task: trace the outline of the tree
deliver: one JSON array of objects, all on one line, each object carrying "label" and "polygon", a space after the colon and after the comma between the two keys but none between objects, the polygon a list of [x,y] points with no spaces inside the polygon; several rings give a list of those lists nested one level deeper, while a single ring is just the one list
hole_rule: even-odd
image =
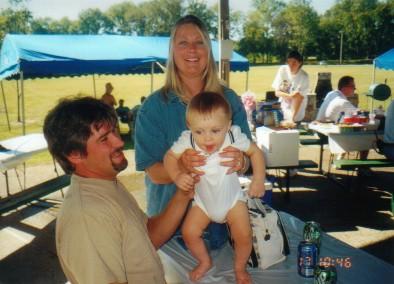
[{"label": "tree", "polygon": [[31,33],[36,34],[72,34],[79,33],[79,27],[77,22],[69,20],[67,17],[65,17],[58,21],[57,21],[50,18],[43,18],[33,19],[31,23]]},{"label": "tree", "polygon": [[285,6],[284,2],[277,0],[253,0],[253,6],[256,10],[249,13],[245,22],[244,21],[243,37],[238,44],[239,52],[245,55],[253,62],[263,61],[264,62],[270,62],[272,55],[276,54],[278,49],[274,49],[272,20],[278,16]]},{"label": "tree", "polygon": [[[296,49],[301,53],[305,55],[314,55],[317,44],[316,39],[318,34],[319,20],[318,13],[310,6],[310,0],[293,0],[286,6],[272,22],[274,39],[277,47],[280,47],[281,52],[280,57],[284,58],[289,50]],[[284,47],[287,46],[287,49],[284,53]]]},{"label": "tree", "polygon": [[181,4],[182,0],[154,0],[147,2],[142,2],[139,6],[144,16],[143,28],[144,27],[143,35],[169,36],[171,30],[175,22],[181,17],[181,13],[182,9]]},{"label": "tree", "polygon": [[[394,16],[394,1],[390,0],[381,3],[377,0],[338,0],[336,4],[324,14],[320,24],[324,39],[329,45],[330,52],[326,52],[333,58],[339,58],[339,33],[343,32],[343,58],[371,58],[382,51],[380,47],[384,46],[385,50],[392,47],[394,32],[394,24],[393,20]],[[321,55],[325,52],[320,51]]]},{"label": "tree", "polygon": [[32,18],[31,12],[23,7],[22,9],[18,10],[7,9],[0,11],[0,35],[1,43],[6,33],[20,33],[25,34],[30,33],[30,22]]},{"label": "tree", "polygon": [[372,37],[372,41],[369,45],[371,49],[370,56],[373,58],[388,50],[393,47],[394,31],[394,0],[390,0],[383,3],[378,3],[375,10],[373,11],[372,18],[374,19]]},{"label": "tree", "polygon": [[80,13],[79,18],[79,29],[82,34],[95,34],[112,33],[114,25],[112,21],[104,14],[98,9],[87,9]]},{"label": "tree", "polygon": [[269,30],[262,20],[262,15],[258,12],[253,12],[249,14],[248,19],[245,24],[243,32],[244,36],[240,41],[238,45],[240,53],[246,55],[254,64],[261,60],[265,53],[269,53],[268,45],[270,44]]},{"label": "tree", "polygon": [[185,9],[184,10],[183,15],[191,14],[196,16],[203,21],[207,28],[209,33],[213,38],[217,38],[218,32],[218,20],[217,5],[214,6],[210,8],[207,5],[205,1],[193,0],[188,0],[186,4],[187,4]]},{"label": "tree", "polygon": [[113,22],[114,26],[114,32],[119,34],[128,35],[135,34],[140,35],[144,33],[144,19],[145,17],[140,7],[137,6],[131,2],[125,2],[113,5],[109,9],[106,14],[111,21]]}]

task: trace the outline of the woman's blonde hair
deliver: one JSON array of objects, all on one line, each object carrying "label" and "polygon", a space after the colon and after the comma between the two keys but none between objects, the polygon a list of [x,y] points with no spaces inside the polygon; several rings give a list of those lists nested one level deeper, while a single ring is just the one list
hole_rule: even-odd
[{"label": "woman's blonde hair", "polygon": [[176,32],[182,26],[188,24],[196,26],[201,34],[204,43],[208,49],[208,56],[207,65],[202,77],[204,81],[204,89],[201,91],[209,91],[223,94],[223,87],[218,77],[215,61],[213,56],[211,43],[208,32],[203,22],[197,17],[193,15],[187,15],[178,20],[174,27],[172,29],[170,38],[169,53],[166,69],[166,78],[162,93],[167,97],[167,96],[170,91],[174,91],[176,95],[183,99],[185,98],[185,93],[182,81],[177,71],[174,59],[174,44]]}]

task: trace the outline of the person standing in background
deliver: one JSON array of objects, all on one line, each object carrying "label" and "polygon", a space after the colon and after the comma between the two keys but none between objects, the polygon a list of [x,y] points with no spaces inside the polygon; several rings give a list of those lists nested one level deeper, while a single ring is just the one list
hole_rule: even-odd
[{"label": "person standing in background", "polygon": [[117,105],[116,99],[115,98],[112,94],[113,89],[114,89],[111,83],[109,81],[105,86],[105,93],[102,95],[101,100],[105,103],[113,108]]},{"label": "person standing in background", "polygon": [[293,123],[302,121],[305,115],[305,111],[307,104],[307,94],[309,90],[309,78],[307,73],[302,69],[303,61],[302,55],[297,51],[291,51],[287,57],[287,65],[282,65],[279,69],[272,84],[275,91],[275,95],[281,100],[281,109],[283,113],[284,120]]},{"label": "person standing in background", "polygon": [[124,104],[124,100],[122,99],[119,100],[119,105],[116,109],[116,111],[117,115],[122,123],[126,123],[129,124],[130,120],[130,111],[129,107],[125,106]]}]

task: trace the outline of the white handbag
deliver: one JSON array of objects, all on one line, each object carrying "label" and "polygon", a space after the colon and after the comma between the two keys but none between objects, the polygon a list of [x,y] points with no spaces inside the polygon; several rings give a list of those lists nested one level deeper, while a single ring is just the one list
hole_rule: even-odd
[{"label": "white handbag", "polygon": [[253,234],[253,247],[250,259],[249,259],[248,264],[252,267],[257,267],[265,269],[275,264],[285,260],[290,251],[287,237],[278,212],[263,202],[258,198],[248,198],[247,203],[249,211],[249,216]]}]

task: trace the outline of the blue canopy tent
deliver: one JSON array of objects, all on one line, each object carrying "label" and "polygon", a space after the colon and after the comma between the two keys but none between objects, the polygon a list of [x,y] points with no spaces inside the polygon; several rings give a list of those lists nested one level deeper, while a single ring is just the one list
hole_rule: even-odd
[{"label": "blue canopy tent", "polygon": [[389,70],[394,70],[394,48],[391,49],[373,60],[373,84],[375,81],[375,74],[376,68],[384,69]]},{"label": "blue canopy tent", "polygon": [[[167,61],[169,42],[169,37],[153,37],[106,35],[14,35],[8,34],[4,39],[0,54],[0,80],[7,79],[20,79],[20,89],[21,107],[22,111],[23,133],[25,133],[25,125],[23,79],[62,77],[60,76],[78,76],[92,74],[94,79],[94,74],[151,74],[151,88],[153,88],[153,72],[164,72],[160,67]],[[249,71],[249,61],[233,51],[230,63],[230,71]],[[215,61],[219,59],[218,43],[213,41],[212,45]],[[3,91],[3,99],[6,107],[6,104]]]},{"label": "blue canopy tent", "polygon": [[373,75],[372,84],[369,89],[367,96],[371,97],[371,105],[370,110],[372,111],[374,107],[374,100],[385,101],[391,96],[391,91],[390,87],[386,84],[387,78],[384,84],[375,84],[376,68],[388,70],[394,70],[394,47],[381,55],[377,57],[373,60]]}]

